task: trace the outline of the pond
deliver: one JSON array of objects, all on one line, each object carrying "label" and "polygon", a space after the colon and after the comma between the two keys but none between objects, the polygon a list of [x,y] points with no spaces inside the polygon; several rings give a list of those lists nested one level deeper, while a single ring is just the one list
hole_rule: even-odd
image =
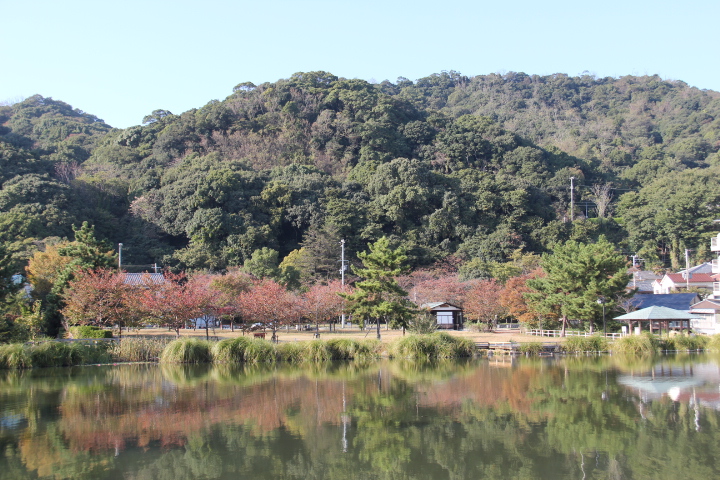
[{"label": "pond", "polygon": [[305,367],[196,367],[147,364],[0,372],[0,479],[111,479],[389,479],[632,478],[636,479],[719,478],[720,428],[720,357],[680,355],[651,359],[603,357],[526,358],[425,363],[394,361],[316,365]]}]

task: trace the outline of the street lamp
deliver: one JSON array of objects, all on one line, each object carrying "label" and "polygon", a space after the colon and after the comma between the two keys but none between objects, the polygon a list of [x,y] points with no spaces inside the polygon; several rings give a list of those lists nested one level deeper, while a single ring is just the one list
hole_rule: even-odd
[{"label": "street lamp", "polygon": [[603,315],[603,326],[604,336],[606,337],[607,335],[606,326],[605,307],[606,301],[605,297],[600,297],[598,298],[597,303],[601,305],[602,305]]}]

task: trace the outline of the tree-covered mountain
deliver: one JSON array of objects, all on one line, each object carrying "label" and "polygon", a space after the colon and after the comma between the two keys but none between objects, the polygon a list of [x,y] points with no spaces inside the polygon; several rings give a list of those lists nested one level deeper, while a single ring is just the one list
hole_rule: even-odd
[{"label": "tree-covered mountain", "polygon": [[[320,276],[337,269],[337,241],[346,238],[349,256],[386,234],[406,248],[414,265],[427,264],[450,255],[501,262],[518,249],[539,252],[564,239],[588,240],[604,234],[626,252],[638,252],[649,261],[675,259],[683,248],[695,248],[703,256],[719,207],[720,94],[653,77],[603,78],[511,74],[468,77],[449,71],[412,82],[406,79],[376,84],[337,77],[327,72],[308,72],[263,85],[240,83],[227,98],[177,115],[156,109],[138,126],[120,130],[61,102],[38,96],[0,109],[0,239],[20,265],[44,238],[71,236],[71,225],[90,221],[100,237],[123,243],[125,263],[161,263],[183,268],[218,270],[243,263],[264,246],[277,251],[284,260]],[[570,211],[570,177],[575,178],[574,211]]]}]

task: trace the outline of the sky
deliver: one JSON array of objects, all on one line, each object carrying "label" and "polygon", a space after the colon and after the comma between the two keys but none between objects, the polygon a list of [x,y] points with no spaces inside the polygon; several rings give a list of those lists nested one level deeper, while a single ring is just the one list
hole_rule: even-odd
[{"label": "sky", "polygon": [[538,75],[591,73],[599,77],[658,74],[664,79],[681,80],[694,87],[720,91],[720,0],[607,0],[602,2],[506,0],[443,1],[365,0],[356,2],[289,0],[244,1],[136,0],[113,1],[83,0],[0,0],[0,10],[4,19],[0,35],[0,103],[9,104],[36,94],[66,102],[119,128],[140,124],[144,116],[159,108],[177,114],[229,96],[236,84],[249,81],[258,84],[290,77],[295,72],[323,70],[341,77],[394,82],[401,76],[413,80],[451,69],[468,76],[515,71]]}]

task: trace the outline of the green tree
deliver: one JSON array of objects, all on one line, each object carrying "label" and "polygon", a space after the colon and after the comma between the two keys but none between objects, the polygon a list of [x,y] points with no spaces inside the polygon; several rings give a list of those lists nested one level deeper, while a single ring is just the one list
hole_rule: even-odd
[{"label": "green tree", "polygon": [[587,244],[570,241],[564,244],[558,244],[551,253],[543,255],[540,265],[546,276],[528,279],[527,283],[534,291],[525,296],[545,313],[554,313],[562,319],[562,336],[564,336],[569,318],[589,321],[592,332],[595,320],[600,316],[601,305],[597,303],[598,299],[604,298],[606,308],[612,309],[617,298],[624,296],[625,288],[630,278],[627,272],[625,259],[614,251],[613,246],[603,237],[597,243]]},{"label": "green tree", "polygon": [[375,320],[377,324],[377,338],[381,339],[379,323],[381,319],[396,326],[405,328],[412,312],[409,304],[405,298],[408,293],[398,285],[397,277],[406,271],[405,263],[408,259],[403,248],[391,249],[389,238],[383,237],[369,247],[369,251],[359,253],[358,257],[362,261],[364,268],[353,268],[353,273],[364,279],[354,284],[355,290],[352,294],[340,295],[348,300],[348,311],[358,319],[360,324],[364,325],[367,320]]}]

